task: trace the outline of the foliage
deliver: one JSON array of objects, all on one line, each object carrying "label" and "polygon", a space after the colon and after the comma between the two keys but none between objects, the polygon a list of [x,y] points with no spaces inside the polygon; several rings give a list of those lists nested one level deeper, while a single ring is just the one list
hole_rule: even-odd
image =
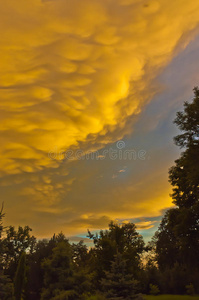
[{"label": "foliage", "polygon": [[156,296],[148,295],[143,298],[146,300],[198,300],[198,296],[194,296],[180,295],[174,295],[168,294],[166,295],[158,295]]},{"label": "foliage", "polygon": [[199,118],[199,88],[195,86],[194,91],[194,95],[193,102],[191,103],[185,102],[184,105],[184,112],[177,112],[177,116],[174,122],[179,128],[183,133],[175,137],[174,140],[177,146],[190,148],[190,146],[197,145],[199,144],[199,139],[198,141],[199,133],[199,128],[198,124]]},{"label": "foliage", "polygon": [[107,298],[105,298],[105,296],[101,293],[97,293],[93,295],[85,295],[83,298],[83,300],[107,300]]},{"label": "foliage", "polygon": [[22,252],[26,252],[30,254],[34,252],[34,250],[36,243],[36,238],[32,235],[31,234],[32,229],[28,226],[22,227],[20,225],[16,231],[14,226],[10,226],[5,230],[6,236],[2,242],[4,250],[3,255],[3,265],[5,272],[6,276],[8,274],[13,281],[17,268],[20,256]]},{"label": "foliage", "polygon": [[42,266],[44,270],[44,287],[42,293],[41,299],[54,299],[52,298],[58,295],[56,294],[60,294],[60,291],[68,291],[72,290],[71,286],[73,286],[72,279],[71,256],[71,249],[69,244],[67,240],[66,240],[59,242],[55,248],[53,249],[53,253],[51,257],[49,258],[45,258],[42,264]]},{"label": "foliage", "polygon": [[0,299],[3,300],[13,300],[13,284],[9,277],[4,274],[3,265],[3,259],[4,247],[2,238],[2,234],[4,229],[3,222],[3,218],[5,215],[3,212],[3,204],[2,207],[0,211]]},{"label": "foliage", "polygon": [[[181,147],[185,147],[185,151],[181,154],[180,158],[175,161],[175,165],[169,170],[169,180],[173,187],[173,192],[172,197],[176,205],[180,208],[192,208],[196,205],[195,209],[198,211],[199,187],[199,159],[198,161],[199,153],[199,91],[198,87],[194,88],[194,98],[192,103],[184,102],[184,112],[178,112],[175,121],[174,121],[183,133],[174,137],[175,144]],[[194,212],[194,209],[191,211]]]},{"label": "foliage", "polygon": [[16,273],[14,281],[14,293],[16,300],[21,300],[22,295],[24,288],[25,281],[26,265],[26,257],[25,252],[22,252],[20,257]]},{"label": "foliage", "polygon": [[[192,277],[191,273],[195,273],[196,277],[195,281],[199,280],[199,201],[199,115],[199,88],[194,88],[194,98],[192,103],[185,102],[183,112],[178,112],[175,121],[174,121],[182,132],[183,133],[175,137],[175,143],[179,146],[185,148],[185,151],[181,154],[180,158],[175,161],[175,165],[169,170],[169,180],[173,187],[172,198],[177,207],[168,210],[162,220],[158,230],[155,236],[156,242],[156,256],[158,264],[161,270],[167,273],[173,273],[172,278],[176,278],[175,273],[176,265],[179,270],[182,277],[184,273],[188,274]],[[185,286],[181,286],[175,282],[175,286],[179,286],[178,292],[184,292]],[[185,279],[182,281],[187,284]]]},{"label": "foliage", "polygon": [[195,294],[195,290],[193,284],[191,283],[187,285],[186,286],[186,291],[188,295],[192,295],[192,296]]},{"label": "foliage", "polygon": [[4,275],[2,271],[0,271],[0,299],[3,300],[14,300],[13,284],[9,278],[7,277],[9,276]]},{"label": "foliage", "polygon": [[93,266],[96,272],[96,276],[99,281],[104,277],[105,271],[110,271],[112,262],[114,260],[114,256],[118,253],[122,254],[123,259],[128,260],[128,264],[127,268],[129,273],[133,275],[137,280],[141,266],[141,255],[144,250],[144,243],[143,238],[136,230],[135,224],[131,223],[123,224],[121,225],[110,222],[108,230],[101,230],[98,234],[94,235],[88,230],[88,237],[94,241],[94,249],[92,252],[93,262]]},{"label": "foliage", "polygon": [[115,300],[121,300],[125,299],[128,300],[135,299],[137,298],[136,291],[137,281],[133,279],[133,276],[127,272],[127,261],[123,259],[121,254],[119,252],[116,256],[115,254],[114,260],[111,264],[111,270],[105,272],[105,277],[101,281],[102,288],[105,292],[105,294],[108,299]]},{"label": "foliage", "polygon": [[157,295],[161,292],[160,291],[157,285],[150,284],[150,294],[153,295]]}]

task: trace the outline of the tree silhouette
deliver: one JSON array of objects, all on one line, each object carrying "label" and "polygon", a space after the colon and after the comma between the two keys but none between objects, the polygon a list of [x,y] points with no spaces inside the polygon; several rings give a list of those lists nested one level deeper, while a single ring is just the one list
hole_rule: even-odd
[{"label": "tree silhouette", "polygon": [[179,273],[179,268],[184,271],[184,276],[191,278],[192,282],[199,280],[199,201],[199,90],[196,86],[194,89],[194,97],[192,103],[184,102],[184,112],[178,112],[174,122],[182,132],[174,138],[175,143],[182,148],[185,148],[179,159],[176,160],[174,166],[169,169],[169,180],[173,187],[173,194],[172,192],[173,203],[178,207],[168,210],[163,218],[157,233],[156,234],[156,250],[158,263],[161,270],[165,270],[169,268]]},{"label": "tree silhouette", "polygon": [[120,225],[116,223],[110,222],[108,230],[101,230],[98,234],[94,235],[88,230],[88,237],[93,239],[95,247],[93,251],[93,255],[95,260],[93,265],[98,275],[99,281],[104,275],[104,271],[110,271],[112,261],[114,260],[114,254],[121,253],[124,259],[128,260],[128,272],[132,274],[138,280],[138,274],[140,270],[140,256],[144,250],[144,243],[143,238],[136,230],[136,226],[132,223],[122,224]]},{"label": "tree silhouette", "polygon": [[174,138],[175,143],[182,148],[184,147],[185,151],[181,154],[180,158],[175,161],[175,165],[169,170],[169,180],[173,187],[173,193],[172,195],[173,201],[178,207],[183,208],[190,208],[196,205],[195,209],[198,209],[199,189],[199,123],[199,90],[196,86],[194,89],[194,98],[192,103],[184,102],[184,112],[178,112],[176,118],[174,122],[179,128],[183,133],[178,135]]},{"label": "tree silhouette", "polygon": [[25,282],[26,264],[26,256],[25,252],[22,252],[20,257],[16,273],[14,283],[14,293],[16,300],[21,300],[22,295],[23,293]]}]

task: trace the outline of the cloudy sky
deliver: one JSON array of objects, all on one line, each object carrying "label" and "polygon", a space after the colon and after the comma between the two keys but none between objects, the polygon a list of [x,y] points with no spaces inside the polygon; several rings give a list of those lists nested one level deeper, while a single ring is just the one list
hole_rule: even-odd
[{"label": "cloudy sky", "polygon": [[169,194],[171,190],[168,181],[168,169],[179,155],[179,150],[173,143],[173,138],[178,132],[172,121],[177,111],[182,110],[184,101],[192,99],[194,86],[199,85],[199,2],[195,0],[66,0],[7,0],[0,3],[0,167],[0,195],[5,207],[6,217],[6,224],[31,226],[35,235],[39,237],[49,237],[55,232],[63,231],[67,236],[84,236],[88,228],[95,230],[106,228],[110,220],[135,222],[139,231],[148,239],[156,229],[164,211],[173,204]]}]

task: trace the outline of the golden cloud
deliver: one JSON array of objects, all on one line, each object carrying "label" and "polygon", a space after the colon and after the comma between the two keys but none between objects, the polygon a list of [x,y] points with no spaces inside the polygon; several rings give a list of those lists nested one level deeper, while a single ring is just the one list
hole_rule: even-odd
[{"label": "golden cloud", "polygon": [[[163,208],[171,205],[171,200],[167,197],[168,187],[164,189],[162,196],[151,194],[147,203],[139,198],[148,197],[142,188],[131,186],[128,180],[125,187],[111,187],[111,193],[114,198],[115,204],[113,209],[109,195],[102,192],[104,206],[94,213],[97,204],[92,205],[93,198],[91,193],[85,207],[86,182],[95,172],[95,166],[89,175],[81,172],[86,166],[82,166],[75,172],[78,162],[70,165],[66,163],[62,169],[63,156],[59,155],[54,161],[48,156],[51,151],[62,152],[80,145],[90,151],[102,148],[107,144],[115,142],[129,132],[129,125],[151,99],[153,94],[160,88],[153,82],[160,72],[180,50],[184,48],[198,32],[199,18],[199,2],[192,0],[188,1],[176,0],[172,2],[164,0],[53,0],[22,0],[16,1],[11,0],[1,3],[0,20],[0,144],[0,169],[2,196],[10,200],[14,195],[21,204],[12,204],[26,214],[28,207],[37,213],[41,213],[47,219],[51,216],[61,215],[69,217],[68,223],[62,220],[60,224],[69,228],[92,226],[104,226],[110,218],[115,219],[119,213],[121,217],[131,217],[133,210],[138,218],[149,211],[154,215]],[[119,176],[125,173],[122,165],[121,168],[110,176],[112,182],[117,182]],[[131,204],[129,200],[134,191],[138,198]],[[152,224],[139,224],[149,228]]]},{"label": "golden cloud", "polygon": [[[88,135],[94,135],[97,143],[98,136],[110,133],[116,128],[125,128],[125,122],[129,116],[139,113],[144,103],[148,101],[151,95],[150,81],[158,74],[158,70],[167,64],[174,54],[176,48],[181,41],[187,43],[191,37],[187,35],[197,27],[199,19],[199,4],[194,0],[188,2],[179,0],[172,3],[165,1],[141,1],[119,0],[115,1],[84,0],[66,1],[62,0],[54,1],[17,1],[11,0],[1,4],[0,33],[1,37],[0,48],[0,60],[1,64],[0,77],[1,86],[0,91],[1,139],[1,173],[15,174],[23,171],[32,172],[48,167],[57,167],[56,162],[49,159],[48,153],[55,145],[58,151],[65,150],[87,140]],[[114,142],[116,137],[112,135],[108,142]]]}]

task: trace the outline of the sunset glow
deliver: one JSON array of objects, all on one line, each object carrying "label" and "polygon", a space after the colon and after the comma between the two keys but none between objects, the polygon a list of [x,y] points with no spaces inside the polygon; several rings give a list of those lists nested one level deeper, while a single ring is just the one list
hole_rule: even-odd
[{"label": "sunset glow", "polygon": [[[4,203],[6,215],[5,222],[14,225],[30,225],[37,237],[50,237],[53,233],[62,231],[68,236],[77,236],[86,234],[88,228],[95,230],[106,228],[110,220],[124,221],[135,220],[138,230],[153,231],[165,209],[172,206],[172,201],[169,195],[171,191],[168,181],[168,169],[179,154],[179,150],[173,145],[173,137],[177,130],[172,123],[176,112],[182,109],[183,103],[191,93],[193,86],[199,84],[198,68],[199,64],[199,2],[195,0],[183,1],[151,0],[8,0],[1,1],[0,8],[0,178],[1,201]],[[144,149],[143,159],[125,159],[119,156],[118,151],[133,150],[137,153]],[[111,159],[108,155],[111,148],[118,154],[117,159]],[[98,151],[98,159],[85,154]],[[77,156],[73,159],[68,159],[69,151]],[[118,147],[117,141],[123,141],[122,148]]]}]

